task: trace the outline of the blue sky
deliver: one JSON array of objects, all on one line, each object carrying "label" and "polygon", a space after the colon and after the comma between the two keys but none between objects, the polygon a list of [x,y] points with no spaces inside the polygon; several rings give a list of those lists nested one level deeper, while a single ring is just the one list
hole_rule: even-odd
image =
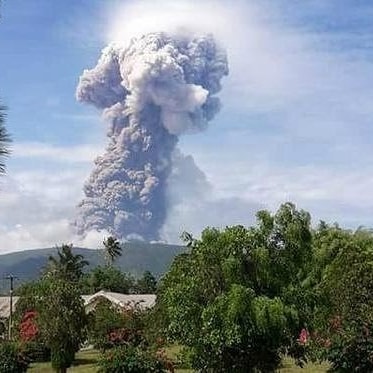
[{"label": "blue sky", "polygon": [[[175,243],[180,231],[186,229],[197,233],[206,225],[220,225],[237,223],[252,224],[254,211],[263,207],[275,210],[281,202],[290,200],[311,212],[315,221],[322,219],[353,228],[361,225],[372,226],[373,196],[373,106],[371,102],[373,95],[373,3],[369,1],[348,0],[312,1],[190,1],[170,2],[158,0],[151,1],[45,0],[3,0],[1,7],[0,34],[0,95],[2,102],[8,106],[7,126],[13,137],[13,153],[8,162],[8,175],[0,179],[0,252],[46,246],[75,240],[69,228],[69,222],[74,218],[75,208],[82,196],[82,186],[92,168],[93,160],[105,147],[105,126],[95,110],[76,102],[74,95],[78,79],[84,68],[94,67],[101,50],[111,38],[120,38],[142,32],[153,22],[155,27],[178,24],[213,32],[227,49],[231,73],[225,80],[220,94],[224,107],[205,132],[183,137],[180,141],[183,152],[193,156],[211,184],[209,192],[171,210],[164,231],[164,238]],[[93,237],[86,245],[95,246],[100,237]]]}]

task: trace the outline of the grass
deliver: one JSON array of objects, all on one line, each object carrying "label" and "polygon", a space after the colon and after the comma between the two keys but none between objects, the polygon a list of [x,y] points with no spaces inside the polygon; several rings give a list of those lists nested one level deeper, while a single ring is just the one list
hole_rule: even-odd
[{"label": "grass", "polygon": [[282,366],[278,373],[326,373],[329,367],[329,365],[325,363],[321,364],[314,364],[310,363],[301,368],[295,365],[293,360],[289,358],[285,358],[282,363]]},{"label": "grass", "polygon": [[[295,365],[294,361],[290,358],[286,358],[282,361],[282,365],[278,372],[281,373],[326,373],[329,367],[328,364],[314,364],[310,363],[301,368]],[[167,356],[173,360],[177,360],[177,357],[180,353],[181,347],[177,345],[167,347]],[[184,369],[180,369],[175,372],[182,373],[192,372],[192,370]]]},{"label": "grass", "polygon": [[[84,373],[97,373],[97,368],[96,364],[99,356],[99,353],[95,350],[87,350],[81,351],[76,355],[76,361],[73,367],[69,368],[67,372],[75,373],[79,372]],[[303,368],[298,368],[290,358],[285,358],[281,367],[278,372],[281,373],[323,373],[327,372],[328,366],[327,364],[308,364]],[[28,372],[33,373],[49,373],[53,372],[50,363],[35,363],[29,368]],[[180,351],[180,347],[176,346],[172,346],[167,350],[168,356],[172,359],[176,359],[177,355]],[[176,373],[191,373],[193,370],[185,369],[177,369]]]},{"label": "grass", "polygon": [[[97,372],[97,368],[96,364],[99,356],[97,351],[93,350],[88,350],[84,351],[81,351],[76,354],[76,360],[73,366],[67,370],[68,372],[95,373]],[[51,364],[47,362],[48,363],[38,363],[32,364],[28,371],[28,372],[33,373],[52,373],[53,371],[51,367]]]}]

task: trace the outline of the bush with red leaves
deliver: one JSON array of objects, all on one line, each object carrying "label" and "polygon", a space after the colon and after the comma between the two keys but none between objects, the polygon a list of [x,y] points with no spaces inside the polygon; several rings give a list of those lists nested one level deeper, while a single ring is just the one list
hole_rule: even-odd
[{"label": "bush with red leaves", "polygon": [[108,340],[111,347],[130,344],[136,346],[143,344],[146,342],[142,331],[138,329],[128,328],[122,328],[111,331],[108,336]]},{"label": "bush with red leaves", "polygon": [[33,341],[37,338],[39,331],[36,321],[37,313],[34,311],[29,311],[24,314],[20,323],[19,330],[20,338],[22,342],[29,342]]}]

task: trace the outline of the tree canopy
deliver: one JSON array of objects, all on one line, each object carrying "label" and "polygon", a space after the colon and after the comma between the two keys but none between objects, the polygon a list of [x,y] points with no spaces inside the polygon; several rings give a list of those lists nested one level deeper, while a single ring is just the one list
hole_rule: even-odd
[{"label": "tree canopy", "polygon": [[314,270],[311,277],[316,298],[316,304],[312,328],[316,332],[315,344],[322,349],[322,358],[332,362],[332,371],[341,372],[360,372],[364,373],[373,371],[373,235],[371,231],[360,228],[354,232],[342,229],[336,225],[330,227],[325,224],[316,231],[314,240],[315,254]]},{"label": "tree canopy", "polygon": [[57,248],[57,256],[49,256],[47,265],[46,270],[46,274],[51,274],[60,278],[68,281],[77,282],[83,275],[83,269],[90,264],[87,262],[82,255],[73,253],[73,248],[72,244],[70,245],[63,244],[60,248]]},{"label": "tree canopy", "polygon": [[92,294],[97,292],[103,290],[114,292],[127,294],[133,292],[134,283],[134,279],[129,275],[121,271],[117,268],[113,266],[98,266],[86,274],[84,276],[80,281],[81,285],[82,292],[86,294]]},{"label": "tree canopy", "polygon": [[145,271],[142,277],[138,279],[135,285],[136,294],[137,293],[142,294],[152,294],[156,293],[157,287],[157,282],[155,278],[150,271]]},{"label": "tree canopy", "polygon": [[103,241],[105,256],[108,265],[112,265],[116,258],[122,256],[122,248],[120,243],[115,237],[111,236],[108,237],[108,238]]},{"label": "tree canopy", "polygon": [[302,286],[302,280],[306,277],[310,259],[312,255],[312,237],[309,214],[289,203],[281,206],[274,216],[265,210],[257,213],[258,223],[257,227],[246,228],[242,226],[229,227],[222,231],[211,228],[204,230],[200,240],[194,240],[190,247],[190,252],[177,257],[161,283],[159,301],[166,314],[168,335],[189,348],[194,368],[204,371],[211,369],[216,372],[235,371],[235,372],[272,371],[277,367],[280,361],[280,352],[286,350],[291,353],[294,344],[306,320],[302,320],[302,313],[293,294]]},{"label": "tree canopy", "polygon": [[37,313],[37,323],[40,334],[47,347],[51,350],[52,367],[58,372],[64,373],[74,360],[75,354],[79,349],[80,345],[85,339],[85,328],[87,321],[83,300],[81,299],[79,291],[73,283],[64,280],[56,277],[42,279],[38,285],[35,300],[35,310]]},{"label": "tree canopy", "polygon": [[[62,245],[55,257],[51,257],[46,272],[40,281],[23,286],[18,292],[21,296],[17,304],[18,319],[23,318],[27,339],[36,320],[38,334],[53,351],[54,366],[65,368],[70,364],[79,340],[83,339],[85,320],[83,316],[79,294],[105,290],[123,293],[157,293],[157,302],[153,310],[146,314],[141,327],[137,326],[131,330],[142,330],[138,335],[146,336],[146,343],[157,343],[160,336],[184,346],[184,356],[195,370],[206,372],[272,372],[277,369],[284,353],[294,357],[301,366],[307,359],[328,360],[332,372],[350,372],[371,373],[373,369],[373,232],[362,228],[352,231],[322,222],[315,228],[311,228],[310,214],[287,202],[274,213],[260,210],[257,214],[257,223],[254,227],[234,226],[223,229],[208,228],[203,231],[200,240],[187,233],[181,235],[186,244],[185,252],[176,257],[169,270],[158,283],[149,271],[137,280],[122,272],[112,262],[83,274],[83,269],[87,264],[81,255],[75,255],[70,245]],[[129,329],[124,324],[123,313],[107,303],[100,305],[90,317],[90,338],[98,346],[111,348],[115,343],[128,343]],[[113,363],[110,351],[105,357],[107,365],[128,363],[145,345],[129,356],[126,348],[118,352],[118,361]],[[73,330],[63,327],[70,316],[75,318]],[[113,239],[108,246],[115,246],[120,243]],[[55,342],[48,333],[56,333]],[[62,315],[56,314],[55,309],[62,310]]]}]

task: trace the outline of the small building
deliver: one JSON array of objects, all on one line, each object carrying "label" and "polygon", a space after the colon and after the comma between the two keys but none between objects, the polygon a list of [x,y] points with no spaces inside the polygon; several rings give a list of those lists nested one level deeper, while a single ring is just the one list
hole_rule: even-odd
[{"label": "small building", "polygon": [[[105,299],[109,301],[116,307],[120,308],[124,310],[130,308],[138,307],[141,310],[145,310],[151,308],[155,305],[156,299],[156,294],[126,294],[103,291],[100,291],[92,295],[82,295],[85,307],[87,313],[92,312],[97,304],[101,299]],[[0,319],[8,319],[10,314],[10,296],[0,296]],[[13,298],[13,312],[15,311],[16,307],[19,297],[15,296]]]},{"label": "small building", "polygon": [[124,294],[104,291],[100,291],[90,296],[83,295],[85,305],[86,313],[93,311],[95,307],[100,300],[105,299],[111,302],[116,307],[124,310],[127,309],[131,309],[136,307],[141,310],[145,310],[151,308],[155,305],[156,299],[156,294]]},{"label": "small building", "polygon": [[[10,297],[8,296],[0,296],[0,320],[9,318],[10,312]],[[13,298],[13,313],[17,304],[19,297],[15,296]]]}]

